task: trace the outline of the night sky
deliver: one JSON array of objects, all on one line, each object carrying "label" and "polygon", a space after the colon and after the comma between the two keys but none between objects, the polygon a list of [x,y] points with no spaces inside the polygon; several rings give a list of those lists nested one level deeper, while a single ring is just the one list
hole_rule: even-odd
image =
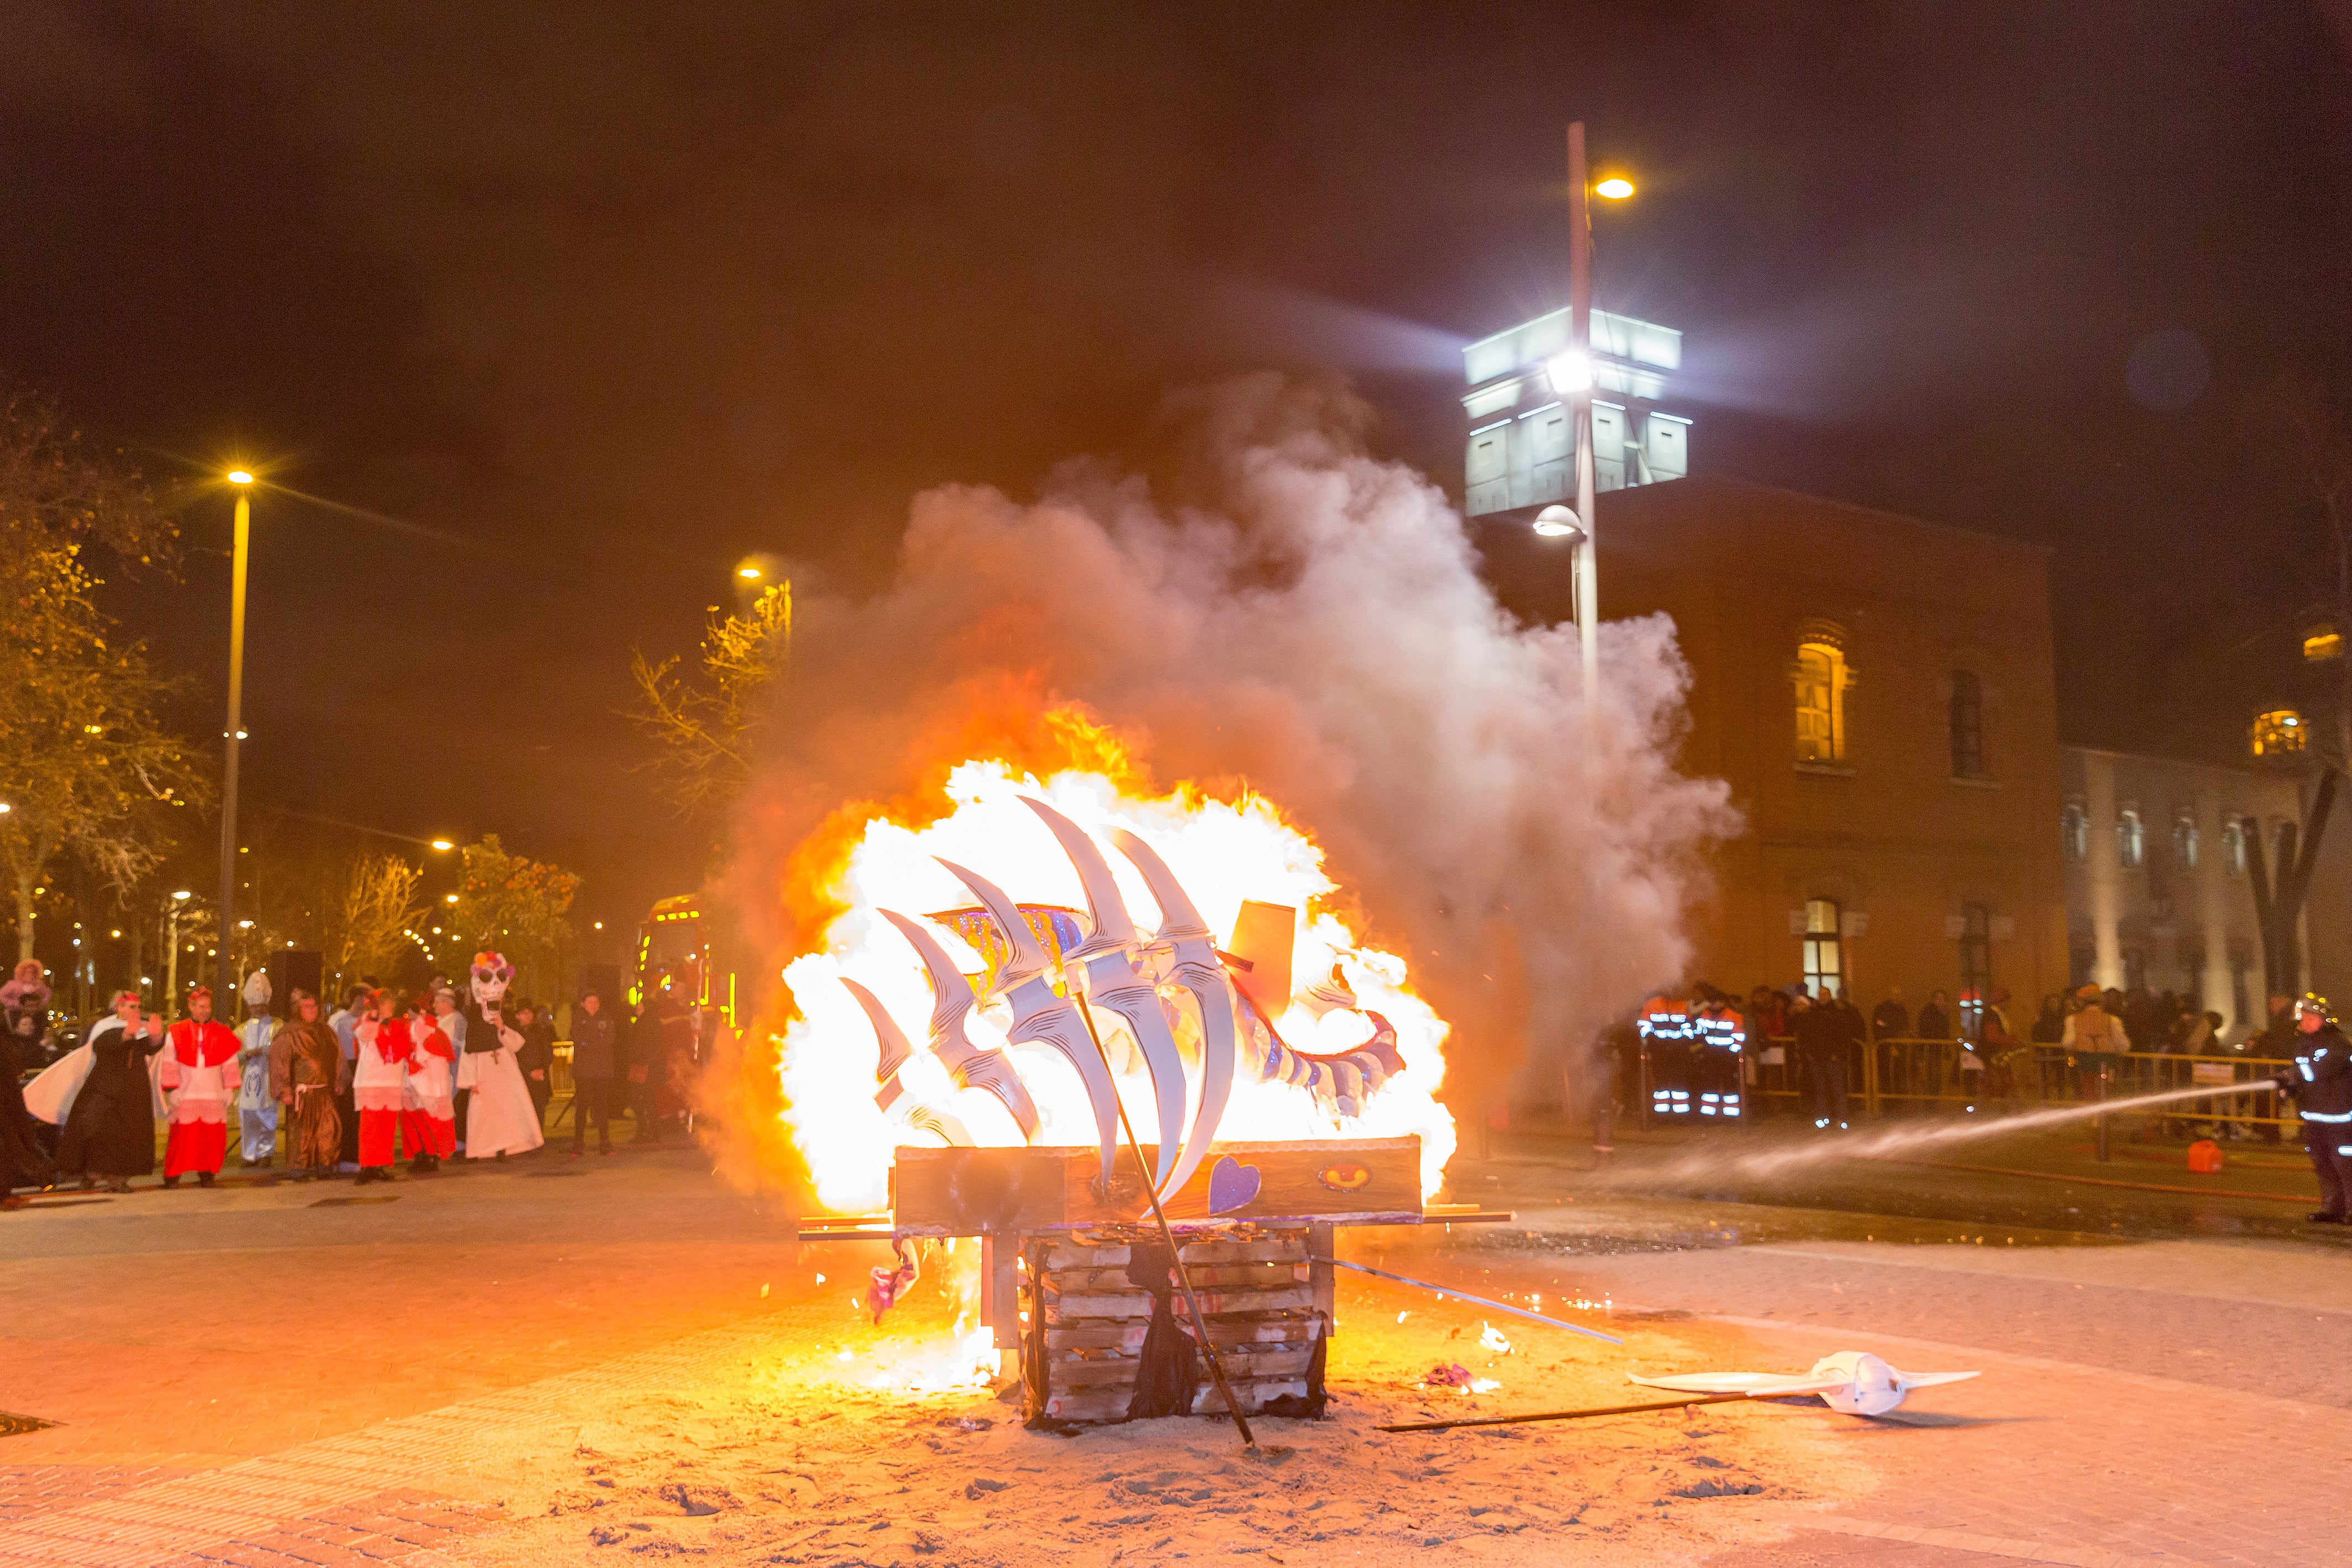
[{"label": "night sky", "polygon": [[2172,676],[2332,589],[2309,517],[2277,499],[2287,460],[2245,414],[2260,387],[2299,372],[2352,400],[2352,5],[126,5],[0,0],[0,370],[55,393],[95,435],[130,448],[180,513],[194,548],[184,591],[132,590],[116,608],[207,685],[191,729],[209,736],[226,652],[227,498],[203,479],[232,455],[352,511],[259,498],[248,685],[251,798],[416,835],[490,831],[590,873],[589,914],[627,922],[701,869],[640,773],[625,706],[629,651],[685,652],[750,550],[852,586],[886,573],[911,493],[950,480],[1028,490],[1055,464],[1080,453],[1141,460],[1171,392],[1265,365],[1349,377],[1381,415],[1375,443],[1459,491],[1461,344],[1565,299],[1564,122],[1588,120],[1596,162],[1633,174],[1640,196],[1599,216],[1599,303],[1684,329],[1688,367],[1668,405],[1696,417],[1694,465],[2053,543],[2067,739],[2149,748],[2209,747],[2242,720],[2224,683],[2183,704]]}]

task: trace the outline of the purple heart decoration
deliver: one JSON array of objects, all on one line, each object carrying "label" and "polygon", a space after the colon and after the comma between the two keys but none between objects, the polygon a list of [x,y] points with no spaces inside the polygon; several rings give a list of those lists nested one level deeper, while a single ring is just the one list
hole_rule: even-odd
[{"label": "purple heart decoration", "polygon": [[1242,1165],[1229,1155],[1219,1158],[1212,1169],[1208,1191],[1208,1210],[1212,1216],[1235,1210],[1246,1206],[1258,1197],[1262,1186],[1262,1174],[1258,1167]]}]

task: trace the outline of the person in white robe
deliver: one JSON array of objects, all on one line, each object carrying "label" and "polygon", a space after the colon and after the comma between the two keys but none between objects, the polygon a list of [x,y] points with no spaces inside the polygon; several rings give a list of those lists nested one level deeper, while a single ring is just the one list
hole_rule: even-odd
[{"label": "person in white robe", "polygon": [[467,1009],[457,1070],[457,1087],[468,1091],[464,1147],[467,1158],[504,1160],[509,1155],[527,1152],[543,1145],[545,1137],[517,1058],[524,1041],[520,1031],[503,1017],[503,998],[514,974],[511,966],[496,953],[477,954],[470,976],[473,1007]]}]

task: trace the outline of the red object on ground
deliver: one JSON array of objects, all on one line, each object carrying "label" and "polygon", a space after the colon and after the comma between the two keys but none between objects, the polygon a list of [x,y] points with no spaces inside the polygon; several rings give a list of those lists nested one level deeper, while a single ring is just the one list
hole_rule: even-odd
[{"label": "red object on ground", "polygon": [[2218,1174],[2224,1166],[2224,1156],[2217,1144],[2210,1140],[2200,1140],[2191,1144],[2187,1152],[2187,1167],[2191,1173],[2206,1175]]}]

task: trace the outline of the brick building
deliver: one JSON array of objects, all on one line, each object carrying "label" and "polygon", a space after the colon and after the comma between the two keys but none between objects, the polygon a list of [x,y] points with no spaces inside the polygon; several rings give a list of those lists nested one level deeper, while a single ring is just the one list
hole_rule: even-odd
[{"label": "brick building", "polygon": [[[1717,895],[1696,915],[1696,976],[1733,990],[1805,978],[1844,985],[1865,1009],[1895,986],[1915,1006],[1931,991],[2006,987],[2022,1000],[2062,987],[2070,971],[2065,869],[2059,830],[2065,790],[2057,727],[2047,550],[2037,546],[1732,479],[1695,477],[1614,492],[1599,509],[1600,593],[1603,621],[1661,612],[1672,617],[1693,676],[1682,767],[1728,781],[1747,830],[1716,852]],[[1570,555],[1508,515],[1483,524],[1479,542],[1498,596],[1522,618],[1554,622],[1570,615]]]}]

